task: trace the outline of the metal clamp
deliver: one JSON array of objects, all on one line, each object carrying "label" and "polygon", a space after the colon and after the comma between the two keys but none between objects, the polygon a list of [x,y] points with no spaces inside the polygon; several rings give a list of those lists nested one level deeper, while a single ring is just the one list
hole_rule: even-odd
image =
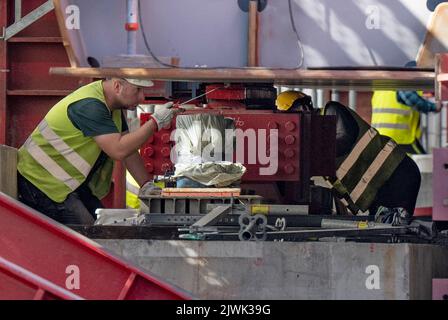
[{"label": "metal clamp", "polygon": [[253,240],[258,241],[265,241],[267,238],[266,228],[267,222],[267,216],[260,214],[254,215],[242,214],[239,218],[240,230],[238,236],[241,241],[249,241]]}]

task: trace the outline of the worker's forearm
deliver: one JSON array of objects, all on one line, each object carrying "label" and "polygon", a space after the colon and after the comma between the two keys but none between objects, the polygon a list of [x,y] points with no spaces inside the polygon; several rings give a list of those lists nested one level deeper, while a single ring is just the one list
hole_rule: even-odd
[{"label": "worker's forearm", "polygon": [[413,91],[398,91],[397,94],[398,97],[398,101],[404,103],[404,104],[413,108],[417,111],[420,112],[425,113],[432,112],[436,111],[436,105],[432,102],[420,96],[417,92]]},{"label": "worker's forearm", "polygon": [[119,142],[118,148],[122,154],[121,158],[124,159],[128,157],[142,146],[155,131],[157,126],[153,120],[150,120],[135,131],[127,134],[120,137]]},{"label": "worker's forearm", "polygon": [[124,163],[127,169],[139,185],[140,186],[141,186],[150,179],[152,179],[152,176],[148,174],[148,173],[144,165],[143,159],[142,159],[140,155],[136,150],[135,152],[125,159],[124,158]]}]

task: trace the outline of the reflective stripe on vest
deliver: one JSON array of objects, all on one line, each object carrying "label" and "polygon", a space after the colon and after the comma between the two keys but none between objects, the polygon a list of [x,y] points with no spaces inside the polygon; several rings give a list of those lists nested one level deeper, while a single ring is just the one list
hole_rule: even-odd
[{"label": "reflective stripe on vest", "polygon": [[[378,130],[381,135],[387,136],[395,140],[399,144],[410,144],[421,137],[420,125],[420,113],[411,107],[399,102],[398,100],[396,91],[377,91],[373,93],[372,102],[372,114],[371,125]],[[420,91],[417,94],[422,95]]]},{"label": "reflective stripe on vest", "polygon": [[391,108],[376,108],[372,110],[372,113],[386,113],[403,115],[408,116],[411,114],[412,110],[406,110]]},{"label": "reflective stripe on vest", "polygon": [[126,182],[126,190],[137,196],[139,192],[140,188],[136,186],[134,186],[131,182],[127,181]]},{"label": "reflective stripe on vest", "polygon": [[390,129],[406,130],[410,130],[410,126],[407,124],[402,124],[380,123],[376,123],[374,128],[381,129],[383,128]]},{"label": "reflective stripe on vest", "polygon": [[49,127],[47,122],[44,118],[38,126],[38,128],[41,134],[45,139],[49,143],[72,165],[86,178],[93,167],[84,159],[70,147]]},{"label": "reflective stripe on vest", "polygon": [[362,137],[357,143],[350,153],[343,162],[337,170],[336,175],[339,180],[342,180],[368,145],[377,134],[377,130],[370,128]]},{"label": "reflective stripe on vest", "polygon": [[351,110],[341,105],[343,107],[348,110],[358,126],[359,132],[353,147],[347,155],[337,158],[337,168],[335,177],[329,177],[329,180],[332,184],[336,195],[341,201],[352,213],[356,214],[360,211],[366,211],[370,206],[374,200],[379,189],[389,178],[403,158],[406,155],[397,148],[397,144],[389,138],[382,136],[373,128],[368,125],[361,117]]},{"label": "reflective stripe on vest", "polygon": [[351,193],[350,196],[355,203],[358,200],[362,194],[366,189],[368,185],[376,174],[377,174],[379,170],[389,156],[396,147],[397,146],[394,141],[390,140],[386,144],[369,167],[365,173]]},{"label": "reflective stripe on vest", "polygon": [[126,171],[126,207],[136,209],[140,208],[140,201],[138,197],[139,191],[140,191],[140,187],[133,177],[132,176],[129,171]]},{"label": "reflective stripe on vest", "polygon": [[[18,151],[18,157],[17,168],[18,172],[52,200],[58,203],[63,202],[71,192],[75,190],[89,178],[87,185],[94,196],[100,199],[108,194],[111,182],[113,167],[113,162],[109,157],[93,173],[92,169],[101,154],[101,150],[93,138],[85,136],[73,123],[68,116],[68,109],[70,105],[84,99],[95,99],[107,106],[104,95],[102,81],[97,81],[80,88],[64,98],[53,106],[37,127],[31,134],[24,145]],[[122,110],[114,110],[109,113],[119,133],[122,129]],[[88,109],[91,105],[86,103],[83,107]]]},{"label": "reflective stripe on vest", "polygon": [[30,136],[25,142],[24,146],[31,156],[38,162],[52,175],[57,179],[62,182],[67,186],[73,191],[77,189],[80,185],[79,181],[73,178],[61,167],[49,156],[38,146]]}]

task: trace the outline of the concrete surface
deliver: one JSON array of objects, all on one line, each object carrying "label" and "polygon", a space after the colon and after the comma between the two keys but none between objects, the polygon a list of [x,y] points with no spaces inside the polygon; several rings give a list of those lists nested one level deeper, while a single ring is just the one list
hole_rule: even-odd
[{"label": "concrete surface", "polygon": [[448,248],[429,245],[401,244],[375,244],[332,242],[240,242],[182,241],[119,240],[96,240],[103,246],[155,274],[190,292],[197,297],[203,299],[432,299],[432,278],[448,278]]}]

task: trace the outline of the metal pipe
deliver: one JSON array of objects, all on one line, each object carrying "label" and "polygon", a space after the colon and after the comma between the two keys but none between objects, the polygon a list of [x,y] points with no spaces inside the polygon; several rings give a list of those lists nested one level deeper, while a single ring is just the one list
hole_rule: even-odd
[{"label": "metal pipe", "polygon": [[340,94],[338,90],[332,90],[331,95],[331,100],[334,101],[339,102],[340,100]]},{"label": "metal pipe", "polygon": [[138,19],[138,0],[127,0],[127,19],[126,23],[127,37],[127,55],[137,55],[137,41]]},{"label": "metal pipe", "polygon": [[311,95],[313,104],[316,107],[318,107],[317,102],[317,91],[316,89],[312,89]]},{"label": "metal pipe", "polygon": [[15,22],[18,22],[22,17],[22,0],[15,0],[15,6],[14,4],[15,12]]},{"label": "metal pipe", "polygon": [[251,214],[263,214],[286,215],[284,216],[291,215],[308,215],[309,207],[308,205],[269,205],[259,204],[251,205],[250,210]]},{"label": "metal pipe", "polygon": [[357,99],[357,91],[353,90],[349,90],[349,100],[348,105],[349,103],[349,108],[356,111]]},{"label": "metal pipe", "polygon": [[317,108],[323,108],[324,106],[324,90],[322,89],[318,89],[316,90],[317,92]]},{"label": "metal pipe", "polygon": [[384,228],[391,227],[391,225],[390,224],[370,222],[366,221],[356,221],[344,220],[326,219],[322,219],[321,226],[321,228],[326,229],[365,229],[380,228]]}]

